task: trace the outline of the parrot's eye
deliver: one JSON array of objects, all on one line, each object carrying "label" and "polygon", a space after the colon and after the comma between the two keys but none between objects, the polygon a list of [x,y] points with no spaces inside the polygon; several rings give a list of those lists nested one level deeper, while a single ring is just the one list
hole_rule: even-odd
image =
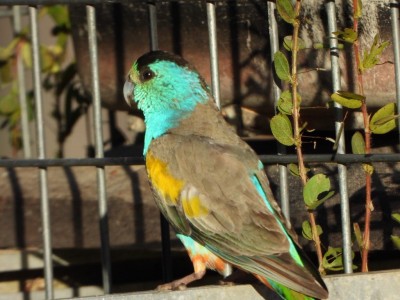
[{"label": "parrot's eye", "polygon": [[155,78],[155,73],[149,69],[147,69],[143,71],[141,75],[141,81],[144,82],[149,80],[153,78],[154,76]]}]

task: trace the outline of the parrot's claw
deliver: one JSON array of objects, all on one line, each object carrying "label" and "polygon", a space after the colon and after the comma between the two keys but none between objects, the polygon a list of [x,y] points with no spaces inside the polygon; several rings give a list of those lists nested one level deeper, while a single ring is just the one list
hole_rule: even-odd
[{"label": "parrot's claw", "polygon": [[179,282],[174,281],[169,283],[168,283],[157,286],[156,290],[159,291],[180,290],[185,290],[187,286],[183,283],[179,283]]},{"label": "parrot's claw", "polygon": [[176,290],[184,290],[188,284],[192,282],[200,279],[205,275],[206,271],[204,271],[206,270],[195,273],[193,273],[184,277],[165,284],[159,285],[156,289],[157,291]]}]

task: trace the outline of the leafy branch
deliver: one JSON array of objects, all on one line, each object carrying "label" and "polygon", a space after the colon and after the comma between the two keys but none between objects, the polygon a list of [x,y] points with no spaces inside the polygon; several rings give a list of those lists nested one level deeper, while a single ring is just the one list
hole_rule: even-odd
[{"label": "leafy branch", "polygon": [[[363,117],[364,130],[364,134],[358,131],[353,135],[351,140],[352,150],[353,154],[367,154],[371,153],[371,134],[383,134],[388,132],[396,127],[395,121],[398,117],[395,113],[396,109],[394,103],[389,103],[377,111],[371,118],[368,112],[366,98],[364,94],[363,75],[367,70],[376,66],[379,62],[380,56],[389,44],[388,41],[381,42],[378,33],[375,37],[371,47],[362,54],[361,47],[358,37],[358,23],[359,19],[362,15],[362,4],[361,0],[353,0],[353,28],[346,28],[342,31],[338,31],[334,33],[338,39],[352,45],[355,58],[356,71],[357,77],[357,93],[342,91],[338,91],[331,96],[332,100],[350,109],[361,109]],[[374,209],[371,197],[371,176],[375,170],[371,164],[363,164],[363,168],[365,173],[365,191],[366,195],[365,202],[365,210],[364,233],[362,236],[358,224],[354,224],[354,230],[358,245],[361,249],[362,264],[361,271],[368,272],[368,255],[370,244],[370,227],[371,213]]]},{"label": "leafy branch", "polygon": [[279,51],[274,54],[274,65],[277,76],[283,81],[290,85],[290,89],[283,91],[278,102],[277,106],[279,113],[271,119],[271,130],[276,139],[285,146],[295,146],[298,160],[298,165],[291,164],[289,167],[290,172],[295,175],[300,177],[303,188],[303,197],[308,213],[309,221],[304,221],[302,227],[303,235],[306,239],[313,240],[317,254],[319,265],[319,271],[323,274],[325,268],[330,268],[333,263],[337,268],[338,256],[333,261],[331,256],[329,261],[323,256],[321,245],[320,236],[323,232],[321,227],[317,224],[314,213],[317,207],[319,206],[335,193],[331,189],[330,179],[323,174],[317,174],[308,179],[308,170],[305,166],[303,157],[302,144],[303,131],[307,125],[300,122],[300,109],[301,97],[298,91],[298,80],[297,59],[298,51],[306,49],[304,41],[299,38],[301,0],[297,0],[293,6],[290,0],[277,0],[276,3],[278,12],[282,19],[293,26],[293,32],[291,36],[285,37],[283,45],[285,49],[291,52],[291,69],[285,54]]}]

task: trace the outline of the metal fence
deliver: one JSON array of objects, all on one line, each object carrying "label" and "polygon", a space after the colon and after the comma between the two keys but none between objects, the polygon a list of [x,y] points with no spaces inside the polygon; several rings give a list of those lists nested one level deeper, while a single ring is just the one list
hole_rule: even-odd
[{"label": "metal fence", "polygon": [[[22,113],[21,124],[23,131],[23,148],[25,159],[0,159],[0,167],[6,168],[13,167],[36,167],[40,177],[40,184],[41,216],[43,232],[43,244],[46,299],[54,299],[53,280],[52,247],[47,176],[48,167],[73,166],[92,166],[97,168],[98,208],[101,241],[103,288],[106,294],[111,291],[111,267],[107,212],[107,194],[104,167],[112,165],[126,165],[143,164],[143,157],[105,158],[103,146],[101,104],[100,99],[100,86],[96,32],[96,10],[94,5],[106,2],[134,2],[134,1],[68,0],[0,0],[0,5],[11,5],[10,12],[13,16],[15,32],[20,32],[21,9],[26,9],[27,5],[32,38],[33,76],[36,120],[37,152],[37,158],[32,158],[32,152],[30,146],[29,126],[28,122],[24,80],[24,69],[20,58],[18,62],[18,76],[20,103]],[[91,73],[91,88],[94,110],[95,158],[70,159],[48,159],[45,150],[46,139],[44,135],[43,106],[39,46],[38,23],[38,5],[50,5],[52,4],[77,4],[86,5],[88,37],[88,46],[90,55]],[[340,130],[340,121],[335,124],[336,136],[339,140],[337,155],[305,155],[305,162],[336,162],[339,179],[344,257],[344,268],[346,273],[352,272],[349,200],[347,189],[347,164],[366,162],[400,162],[400,154],[372,154],[367,156],[346,154],[343,136],[344,132]],[[220,105],[220,96],[217,47],[216,5],[214,1],[206,1],[207,15],[206,21],[208,25],[212,81],[212,90],[218,105]],[[285,215],[290,217],[287,171],[286,164],[296,161],[296,157],[292,155],[285,155],[285,149],[280,149],[278,155],[263,155],[260,160],[269,164],[279,164],[281,204]],[[390,4],[394,54],[395,74],[397,99],[398,107],[400,103],[400,69],[399,2],[394,0]],[[340,70],[338,62],[338,48],[337,39],[330,37],[332,91],[340,90]],[[278,31],[274,2],[268,2],[268,8],[270,47],[272,56],[279,48]],[[151,35],[148,48],[153,49],[158,49],[156,1],[148,1],[149,25]],[[164,280],[170,280],[170,252],[168,224],[164,221],[162,225],[162,234],[165,276]],[[324,5],[327,17],[327,24],[329,32],[333,32],[337,30],[335,1],[326,1]],[[342,108],[336,104],[336,120],[342,120]],[[274,99],[278,100],[280,93],[280,88],[271,82],[274,86]]]}]

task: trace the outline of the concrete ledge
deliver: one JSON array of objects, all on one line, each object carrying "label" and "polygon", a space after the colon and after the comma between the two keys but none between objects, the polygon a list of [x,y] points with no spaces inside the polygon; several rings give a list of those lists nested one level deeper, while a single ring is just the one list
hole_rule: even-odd
[{"label": "concrete ledge", "polygon": [[[271,300],[277,300],[281,299],[277,295],[260,284],[253,285],[245,284],[247,285],[225,286],[209,286],[190,288],[180,291],[168,291],[162,292],[152,291],[128,293],[124,294],[101,295],[102,291],[100,288],[91,286],[74,289],[55,289],[55,299],[94,300],[183,300],[187,299],[244,300],[260,300],[264,299]],[[399,282],[400,284],[400,270],[391,270],[393,271],[373,272],[362,274],[338,275],[328,276],[324,278],[330,293],[329,300],[395,300],[400,299]],[[0,300],[22,300],[27,299],[35,300],[44,299],[45,296],[43,291],[32,292],[28,295],[20,293],[0,295]]]},{"label": "concrete ledge", "polygon": [[[268,298],[264,298],[252,285],[238,285],[236,286],[210,286],[191,288],[180,291],[165,291],[161,292],[153,291],[125,294],[102,296],[77,298],[84,300],[98,300],[102,299],[107,300],[179,300],[189,299],[192,300],[199,299],[204,300],[208,299],[221,300],[244,300],[248,299],[255,300],[269,299],[278,300],[280,298],[268,292]],[[264,291],[260,292],[264,295]]]},{"label": "concrete ledge", "polygon": [[338,275],[328,276],[324,279],[328,287],[330,294],[329,299],[357,300],[369,300],[367,299],[376,300],[391,300],[400,299],[400,291],[399,287],[400,279],[400,270],[391,270],[393,271],[361,273],[345,275]]},{"label": "concrete ledge", "polygon": [[[336,300],[391,300],[400,299],[400,292],[399,288],[400,278],[400,270],[392,270],[394,271],[373,272],[362,274],[337,275],[329,276],[324,278],[330,292],[329,299]],[[263,299],[274,300],[279,298],[263,287],[248,285],[238,285],[236,286],[209,286],[197,288],[192,288],[181,291],[167,292],[153,292],[155,291],[115,295],[101,296],[82,298],[77,298],[84,300],[98,300],[102,299],[107,300],[165,300],[198,299],[216,299],[243,300],[247,299],[256,300]]]}]

